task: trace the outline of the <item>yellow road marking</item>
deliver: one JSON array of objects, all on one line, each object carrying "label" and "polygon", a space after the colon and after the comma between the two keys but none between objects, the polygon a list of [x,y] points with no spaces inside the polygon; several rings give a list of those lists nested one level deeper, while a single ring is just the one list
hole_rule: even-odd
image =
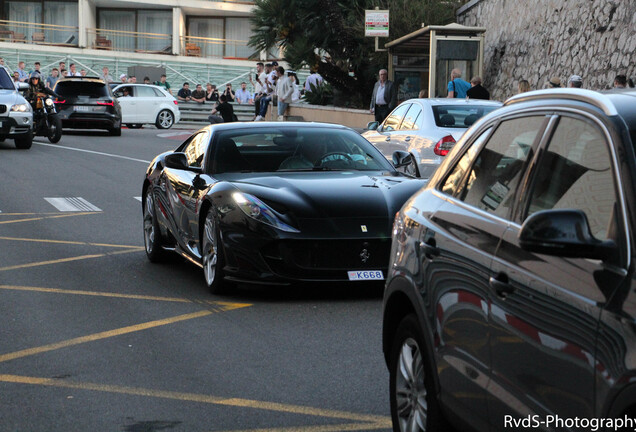
[{"label": "yellow road marking", "polygon": [[30,263],[11,266],[4,267],[0,267],[0,271],[6,271],[40,266],[70,262],[74,261],[98,258],[110,255],[115,255],[136,252],[144,250],[144,247],[135,247],[132,249],[128,249],[120,251],[100,254],[85,255],[67,258]]},{"label": "yellow road marking", "polygon": [[48,219],[62,218],[67,217],[87,215],[98,214],[101,212],[83,212],[81,213],[77,213],[65,214],[50,216],[39,217],[22,219],[18,219],[6,221],[0,221],[0,224],[6,224],[26,222],[33,221]]},{"label": "yellow road marking", "polygon": [[370,423],[376,426],[390,427],[390,418],[382,416],[357,414],[349,412],[301,406],[234,398],[226,398],[202,394],[177,392],[121,386],[76,382],[68,380],[20,376],[14,375],[0,374],[0,382],[49,386],[54,387],[132,395],[211,404],[224,406],[241,407],[296,414],[363,422]]},{"label": "yellow road marking", "polygon": [[122,335],[174,323],[210,315],[215,312],[207,310],[197,312],[160,320],[153,321],[98,333],[93,334],[51,344],[19,351],[2,355],[0,355],[0,362],[3,362],[34,355],[59,349],[94,341]]},{"label": "yellow road marking", "polygon": [[[141,295],[125,294],[106,292],[100,292],[77,290],[68,290],[52,288],[33,287],[5,285],[0,285],[0,289],[50,293],[91,296],[106,297],[133,299],[147,300],[171,302],[177,302],[192,303],[190,299]],[[232,303],[218,302],[214,302],[223,306],[232,305]],[[249,306],[247,303],[245,306]]]},{"label": "yellow road marking", "polygon": [[0,236],[0,240],[31,242],[49,243],[56,244],[82,245],[87,246],[107,247],[116,248],[137,248],[144,249],[140,246],[126,245],[120,245],[99,243],[85,242],[74,241],[56,240],[42,239],[24,238],[20,238],[8,237]]}]

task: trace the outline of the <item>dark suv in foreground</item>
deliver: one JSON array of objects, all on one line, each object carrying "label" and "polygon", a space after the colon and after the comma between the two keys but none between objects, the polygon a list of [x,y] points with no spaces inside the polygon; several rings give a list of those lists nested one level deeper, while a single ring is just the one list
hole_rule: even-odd
[{"label": "dark suv in foreground", "polygon": [[514,430],[634,430],[636,426],[636,239],[636,91],[600,93],[574,88],[523,93],[507,101],[504,106],[478,121],[461,139],[425,188],[412,197],[395,217],[390,267],[384,296],[383,348],[390,373],[390,396],[392,417],[395,431],[446,431],[451,425],[463,430],[495,431]]},{"label": "dark suv in foreground", "polygon": [[107,129],[110,135],[121,136],[121,108],[117,100],[113,95],[111,89],[102,79],[90,77],[66,77],[57,81],[54,90],[58,95],[56,106],[64,128],[85,129]]}]

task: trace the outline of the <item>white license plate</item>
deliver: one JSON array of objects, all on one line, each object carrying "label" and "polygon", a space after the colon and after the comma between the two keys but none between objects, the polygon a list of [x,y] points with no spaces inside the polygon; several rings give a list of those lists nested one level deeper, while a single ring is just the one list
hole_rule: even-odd
[{"label": "white license plate", "polygon": [[77,111],[83,111],[87,112],[89,111],[89,107],[87,106],[76,106],[78,105],[74,106],[74,110]]},{"label": "white license plate", "polygon": [[379,270],[369,270],[365,271],[348,271],[348,277],[350,281],[365,280],[384,280],[383,272]]}]

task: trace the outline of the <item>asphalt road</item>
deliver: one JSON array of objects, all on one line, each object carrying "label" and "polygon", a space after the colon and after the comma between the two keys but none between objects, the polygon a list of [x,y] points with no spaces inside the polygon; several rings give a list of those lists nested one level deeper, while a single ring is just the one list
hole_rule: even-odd
[{"label": "asphalt road", "polygon": [[296,288],[240,287],[232,296],[216,297],[207,292],[200,269],[178,257],[164,264],[150,264],[144,255],[140,197],[145,168],[157,153],[175,148],[188,134],[182,130],[161,131],[153,128],[123,130],[120,138],[97,132],[69,132],[54,146],[38,137],[30,150],[16,150],[11,140],[0,144],[0,413],[0,431],[117,431],[138,432],[161,431],[390,431],[387,372],[381,352],[381,298],[376,288],[364,285]]}]

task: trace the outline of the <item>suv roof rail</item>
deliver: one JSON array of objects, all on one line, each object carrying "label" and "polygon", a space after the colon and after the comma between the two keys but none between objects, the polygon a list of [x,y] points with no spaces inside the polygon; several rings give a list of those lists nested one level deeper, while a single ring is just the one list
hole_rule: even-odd
[{"label": "suv roof rail", "polygon": [[78,80],[89,79],[95,80],[99,80],[103,81],[103,78],[96,76],[68,76],[64,77],[60,77],[60,79]]},{"label": "suv roof rail", "polygon": [[511,97],[504,102],[504,106],[508,106],[512,104],[522,102],[534,100],[545,100],[553,98],[560,98],[586,102],[591,104],[602,110],[606,115],[611,116],[619,115],[614,105],[606,95],[590,90],[575,88],[557,88],[555,89],[548,89],[525,92]]}]

